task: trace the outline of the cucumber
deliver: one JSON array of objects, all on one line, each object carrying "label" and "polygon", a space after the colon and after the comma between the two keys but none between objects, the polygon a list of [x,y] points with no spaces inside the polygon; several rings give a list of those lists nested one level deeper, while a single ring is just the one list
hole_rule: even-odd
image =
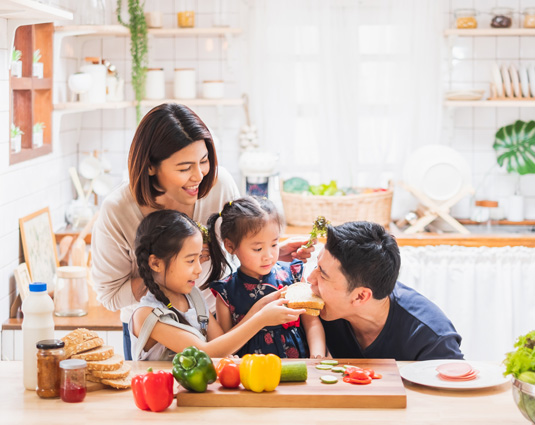
[{"label": "cucumber", "polygon": [[338,378],[334,376],[330,375],[324,375],[320,377],[321,382],[325,384],[334,384],[338,382]]},{"label": "cucumber", "polygon": [[281,382],[306,382],[308,375],[307,366],[305,362],[298,361],[300,362],[294,362],[282,363],[281,372]]},{"label": "cucumber", "polygon": [[332,367],[331,372],[340,373],[344,373],[346,369],[344,368],[346,367],[336,366],[334,367]]},{"label": "cucumber", "polygon": [[338,365],[339,362],[336,360],[323,360],[319,362],[321,363],[320,364],[326,365],[330,365],[333,366]]},{"label": "cucumber", "polygon": [[332,369],[332,366],[330,365],[326,365],[320,364],[315,366],[317,368],[315,369],[322,370],[328,370]]}]

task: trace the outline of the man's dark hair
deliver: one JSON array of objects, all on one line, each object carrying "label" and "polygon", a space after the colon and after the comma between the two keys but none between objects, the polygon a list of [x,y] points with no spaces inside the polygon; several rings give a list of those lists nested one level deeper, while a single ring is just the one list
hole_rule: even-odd
[{"label": "man's dark hair", "polygon": [[328,226],[327,235],[327,240],[325,248],[341,265],[341,271],[348,281],[348,293],[359,287],[366,287],[372,290],[374,299],[382,299],[389,295],[393,290],[399,274],[400,264],[400,253],[395,238],[380,225],[375,223],[363,221],[359,222],[350,222],[337,226]]}]

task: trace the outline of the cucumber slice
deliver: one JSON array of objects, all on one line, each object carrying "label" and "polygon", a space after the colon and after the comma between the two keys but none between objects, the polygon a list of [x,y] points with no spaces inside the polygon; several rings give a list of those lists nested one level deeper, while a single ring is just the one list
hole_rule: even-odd
[{"label": "cucumber slice", "polygon": [[305,362],[300,361],[298,362],[294,362],[282,363],[281,372],[281,382],[303,382],[307,380],[307,367]]},{"label": "cucumber slice", "polygon": [[340,373],[344,373],[345,371],[345,367],[337,366],[333,367],[332,366],[331,372]]},{"label": "cucumber slice", "polygon": [[338,378],[334,376],[330,375],[324,375],[320,377],[321,382],[325,384],[334,384],[338,382]]},{"label": "cucumber slice", "polygon": [[338,365],[339,362],[336,360],[323,360],[319,362],[321,363],[319,364],[326,365],[332,365],[330,366]]},{"label": "cucumber slice", "polygon": [[326,365],[320,364],[315,366],[317,368],[315,369],[322,370],[328,370],[332,369],[332,366],[330,365]]}]

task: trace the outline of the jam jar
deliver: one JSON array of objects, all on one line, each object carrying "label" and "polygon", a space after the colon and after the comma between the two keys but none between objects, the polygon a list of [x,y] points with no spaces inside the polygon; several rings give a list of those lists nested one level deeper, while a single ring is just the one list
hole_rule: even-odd
[{"label": "jam jar", "polygon": [[512,24],[513,9],[505,7],[496,7],[491,10],[492,17],[491,24],[491,28],[510,28]]},{"label": "jam jar", "polygon": [[64,341],[56,339],[42,340],[36,343],[37,353],[37,384],[36,393],[41,398],[58,398],[60,394],[60,363],[65,356],[64,347]]},{"label": "jam jar", "polygon": [[528,7],[524,9],[523,13],[524,17],[523,22],[523,27],[526,28],[535,28],[535,7]]},{"label": "jam jar", "polygon": [[65,402],[74,403],[83,401],[86,395],[86,388],[85,373],[87,365],[87,361],[80,359],[68,359],[60,362],[61,375],[60,386],[60,397]]},{"label": "jam jar", "polygon": [[471,8],[467,8],[463,9],[455,9],[454,13],[456,25],[457,29],[472,29],[477,28],[477,22],[476,17],[477,13],[475,9]]}]

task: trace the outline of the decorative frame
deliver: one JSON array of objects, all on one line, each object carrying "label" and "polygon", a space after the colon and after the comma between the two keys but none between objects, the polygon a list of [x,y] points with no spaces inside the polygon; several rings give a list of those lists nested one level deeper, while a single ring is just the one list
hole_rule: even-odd
[{"label": "decorative frame", "polygon": [[23,250],[25,260],[32,282],[47,282],[48,288],[52,287],[56,270],[59,265],[57,255],[55,235],[53,231],[49,208],[47,207],[27,216],[19,219],[19,223]]},{"label": "decorative frame", "polygon": [[28,296],[29,292],[29,286],[31,282],[29,271],[27,267],[26,263],[23,262],[17,266],[17,267],[14,271],[14,275],[21,300],[22,302]]}]

